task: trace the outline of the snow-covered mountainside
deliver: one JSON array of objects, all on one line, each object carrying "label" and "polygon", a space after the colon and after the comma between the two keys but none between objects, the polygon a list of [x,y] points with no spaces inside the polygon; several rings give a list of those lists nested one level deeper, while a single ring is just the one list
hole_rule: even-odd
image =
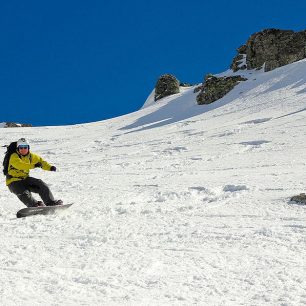
[{"label": "snow-covered mountainside", "polygon": [[244,72],[249,81],[242,82],[222,99],[210,105],[197,106],[193,88],[155,103],[148,102],[140,111],[106,121],[73,126],[9,129],[0,129],[1,145],[22,137],[28,138],[32,149],[58,168],[57,173],[32,170],[32,175],[47,181],[56,197],[76,204],[60,215],[30,217],[16,220],[15,213],[24,206],[7,189],[3,178],[0,190],[0,260],[1,266],[0,305],[9,305],[306,305],[306,299],[306,207],[289,202],[290,197],[306,191],[306,73],[306,61],[304,60],[269,72],[251,71]]}]

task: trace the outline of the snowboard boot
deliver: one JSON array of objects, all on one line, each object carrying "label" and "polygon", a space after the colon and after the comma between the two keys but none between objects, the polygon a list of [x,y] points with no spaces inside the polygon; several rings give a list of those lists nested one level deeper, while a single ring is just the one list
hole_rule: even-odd
[{"label": "snowboard boot", "polygon": [[45,207],[46,206],[42,201],[38,201],[31,207]]},{"label": "snowboard boot", "polygon": [[47,206],[54,206],[63,205],[63,201],[61,200],[57,200],[53,201],[46,203]]}]

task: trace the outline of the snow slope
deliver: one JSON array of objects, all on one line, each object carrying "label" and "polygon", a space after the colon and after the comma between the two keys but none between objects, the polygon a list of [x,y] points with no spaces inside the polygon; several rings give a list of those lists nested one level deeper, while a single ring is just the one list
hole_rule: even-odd
[{"label": "snow slope", "polygon": [[154,104],[147,101],[146,106],[137,112],[102,122],[73,126],[9,129],[0,129],[1,145],[23,136],[31,140],[32,150],[59,168],[57,173],[33,170],[32,175],[48,182],[56,197],[75,204],[67,212],[54,216],[37,216],[16,220],[15,213],[24,206],[10,193],[2,181],[0,188],[0,274],[0,305],[306,305],[306,207],[288,202],[291,196],[306,190],[306,149],[306,61],[304,60],[266,73],[251,71],[245,73],[249,80],[241,83],[224,98],[208,106],[197,106],[192,88]]}]

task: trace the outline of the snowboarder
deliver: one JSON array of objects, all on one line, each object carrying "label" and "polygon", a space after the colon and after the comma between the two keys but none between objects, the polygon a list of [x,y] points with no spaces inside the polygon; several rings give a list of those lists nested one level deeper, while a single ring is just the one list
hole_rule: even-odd
[{"label": "snowboarder", "polygon": [[[6,179],[6,184],[11,192],[17,195],[18,198],[28,207],[54,206],[63,204],[62,200],[55,200],[49,188],[42,180],[31,177],[29,175],[30,170],[36,168],[41,168],[48,171],[56,171],[56,167],[51,165],[36,154],[30,152],[30,147],[28,141],[22,138],[17,141],[16,150],[9,158]],[[33,197],[31,192],[38,193],[42,200],[43,201],[36,201]]]}]

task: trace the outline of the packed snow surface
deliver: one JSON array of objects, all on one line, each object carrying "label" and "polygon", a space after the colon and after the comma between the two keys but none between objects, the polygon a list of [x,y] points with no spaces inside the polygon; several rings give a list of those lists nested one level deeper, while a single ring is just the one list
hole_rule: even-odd
[{"label": "packed snow surface", "polygon": [[5,306],[18,305],[306,305],[306,206],[290,203],[290,197],[306,191],[306,61],[304,60],[269,72],[247,71],[243,74],[248,78],[222,99],[210,105],[197,106],[193,87],[153,104],[149,97],[141,111],[105,121],[72,126],[7,129],[0,129],[1,144],[7,144],[21,137],[29,138],[32,151],[40,155],[59,169],[56,173],[32,170],[32,176],[42,179],[50,185],[55,197],[75,204],[59,215],[30,217],[18,220],[14,214],[25,206],[7,189],[3,177],[0,189],[0,261],[1,267],[0,304]]}]

